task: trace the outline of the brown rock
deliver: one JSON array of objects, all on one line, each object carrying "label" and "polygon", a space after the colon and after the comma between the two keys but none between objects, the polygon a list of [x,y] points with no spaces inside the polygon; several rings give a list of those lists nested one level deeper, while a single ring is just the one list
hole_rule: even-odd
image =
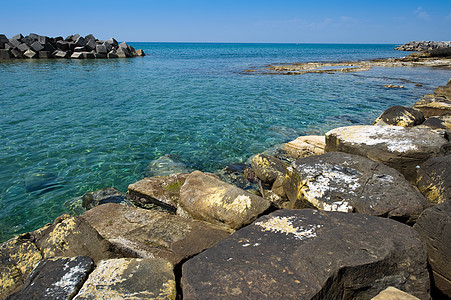
[{"label": "brown rock", "polygon": [[411,127],[422,124],[425,119],[423,113],[420,111],[412,108],[400,106],[393,106],[385,111],[375,120],[374,125],[381,121],[385,124],[390,125],[406,127]]},{"label": "brown rock", "polygon": [[271,184],[279,177],[284,177],[286,172],[286,168],[288,167],[288,164],[279,159],[275,158],[275,157],[264,154],[258,154],[253,157],[251,162],[252,168],[259,179],[266,183]]},{"label": "brown rock", "polygon": [[372,300],[419,300],[419,298],[418,298],[393,287],[389,287],[384,290],[380,292],[377,296],[373,297]]},{"label": "brown rock", "polygon": [[423,163],[418,170],[417,185],[421,193],[423,193],[428,201],[436,204],[444,202],[451,199],[451,155],[441,156],[443,157],[432,158]]},{"label": "brown rock", "polygon": [[166,259],[175,265],[184,259],[191,257],[212,246],[222,239],[228,236],[229,232],[223,230],[213,225],[203,222],[189,219],[153,210],[148,210],[123,206],[116,204],[105,204],[100,206],[96,207],[85,213],[82,217],[90,224],[104,237],[116,246],[124,251],[129,253],[133,256],[145,258],[154,257],[158,257]]},{"label": "brown rock", "polygon": [[290,142],[283,145],[283,149],[287,155],[291,157],[296,159],[314,155],[319,155],[324,154],[325,148],[325,136],[301,136],[296,139]]},{"label": "brown rock", "polygon": [[180,192],[180,203],[177,213],[186,215],[196,219],[205,221],[235,230],[251,222],[270,207],[270,202],[260,197],[221,181],[217,177],[203,173],[199,171],[195,171],[188,176]]}]

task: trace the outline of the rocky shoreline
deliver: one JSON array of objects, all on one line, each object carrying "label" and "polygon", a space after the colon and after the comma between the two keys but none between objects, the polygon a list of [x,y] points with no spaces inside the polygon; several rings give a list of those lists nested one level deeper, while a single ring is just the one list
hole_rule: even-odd
[{"label": "rocky shoreline", "polygon": [[79,201],[86,211],[80,216],[64,215],[36,231],[20,235],[0,245],[0,299],[321,299],[432,299],[445,299],[451,297],[451,141],[451,78],[447,85],[436,89],[434,94],[426,95],[411,108],[397,106],[389,108],[371,125],[341,127],[330,131],[323,136],[302,136],[268,153],[257,154],[246,164],[233,164],[217,174],[190,171],[175,162],[173,173],[168,166],[169,157],[163,156],[165,175],[154,174],[128,186],[126,195],[111,187],[86,194]]},{"label": "rocky shoreline", "polygon": [[64,39],[63,37],[48,37],[32,33],[24,37],[22,34],[18,34],[9,39],[4,35],[0,33],[0,59],[49,59],[56,58],[61,59],[65,58],[78,59],[87,59],[126,58],[140,56],[145,56],[144,50],[140,49],[136,50],[125,42],[119,43],[113,38],[104,41],[96,38],[91,34],[84,37],[78,34],[70,35]]}]

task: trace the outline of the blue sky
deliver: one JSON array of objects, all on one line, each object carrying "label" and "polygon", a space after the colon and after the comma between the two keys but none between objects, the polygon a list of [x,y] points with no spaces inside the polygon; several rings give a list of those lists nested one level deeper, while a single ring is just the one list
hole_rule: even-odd
[{"label": "blue sky", "polygon": [[91,33],[102,40],[111,37],[123,41],[176,42],[229,42],[318,43],[403,43],[412,40],[451,40],[451,0],[409,1],[384,0],[376,1],[357,0],[349,1],[319,0],[321,1],[267,0],[252,1],[248,0],[207,1],[203,0],[161,0],[157,1],[131,0],[88,1],[82,0],[65,2],[42,0],[22,2],[3,1],[0,22],[0,32],[9,37],[19,32],[25,35],[33,32],[50,36],[65,36],[75,33],[83,35]]}]

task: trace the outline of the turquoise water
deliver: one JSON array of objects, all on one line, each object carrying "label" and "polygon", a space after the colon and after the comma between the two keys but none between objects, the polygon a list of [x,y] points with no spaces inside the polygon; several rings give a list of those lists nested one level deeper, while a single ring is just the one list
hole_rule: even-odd
[{"label": "turquoise water", "polygon": [[[68,210],[63,204],[66,200],[103,187],[114,186],[125,192],[128,185],[142,178],[150,161],[166,154],[171,154],[190,168],[205,171],[213,171],[235,162],[243,162],[251,155],[304,134],[321,134],[335,127],[358,124],[369,124],[384,110],[393,105],[411,105],[421,96],[446,83],[451,74],[449,70],[425,68],[374,68],[367,72],[340,74],[308,74],[296,76],[244,75],[242,71],[249,68],[260,68],[268,64],[316,61],[341,61],[403,56],[408,53],[393,51],[393,45],[229,44],[130,43],[137,48],[143,48],[149,55],[143,58],[108,60],[35,60],[0,61],[0,241],[4,241],[16,234],[36,229]],[[403,84],[406,89],[385,89],[383,84]],[[404,79],[423,84],[420,88]]]}]

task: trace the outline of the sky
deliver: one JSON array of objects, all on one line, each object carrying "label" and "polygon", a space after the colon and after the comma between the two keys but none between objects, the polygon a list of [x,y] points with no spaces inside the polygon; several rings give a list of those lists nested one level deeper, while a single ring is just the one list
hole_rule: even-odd
[{"label": "sky", "polygon": [[381,0],[377,1],[359,0],[348,1],[322,0],[257,0],[157,0],[125,0],[55,1],[42,0],[25,2],[5,1],[1,4],[0,32],[10,37],[18,33],[25,35],[32,33],[56,37],[78,33],[83,36],[91,33],[101,40],[113,37],[120,41],[135,42],[224,42],[259,43],[377,43],[400,44],[413,40],[451,40],[451,0],[432,0],[426,1],[404,0]]}]

